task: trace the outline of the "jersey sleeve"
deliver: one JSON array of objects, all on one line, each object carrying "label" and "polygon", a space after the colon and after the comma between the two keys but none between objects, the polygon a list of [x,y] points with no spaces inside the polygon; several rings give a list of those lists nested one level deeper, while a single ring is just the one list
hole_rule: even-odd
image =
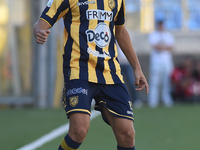
[{"label": "jersey sleeve", "polygon": [[52,27],[58,20],[66,15],[69,10],[69,0],[49,0],[46,7],[42,13],[41,17],[39,18],[45,21]]},{"label": "jersey sleeve", "polygon": [[123,25],[125,22],[125,0],[122,0],[122,3],[119,11],[117,16],[115,20],[115,25]]}]

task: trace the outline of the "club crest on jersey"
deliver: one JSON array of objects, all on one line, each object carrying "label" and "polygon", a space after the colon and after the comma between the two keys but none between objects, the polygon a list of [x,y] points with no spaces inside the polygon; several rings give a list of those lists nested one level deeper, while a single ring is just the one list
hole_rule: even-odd
[{"label": "club crest on jersey", "polygon": [[49,0],[47,4],[48,7],[52,7],[51,6],[54,0]]},{"label": "club crest on jersey", "polygon": [[78,96],[74,96],[69,98],[69,102],[72,107],[74,107],[78,104],[79,100],[78,102]]},{"label": "club crest on jersey", "polygon": [[105,48],[110,43],[111,37],[111,33],[109,28],[107,24],[103,22],[102,22],[98,24],[94,30],[88,30],[86,31],[87,37],[87,41],[90,43],[95,42],[97,46],[101,48]]},{"label": "club crest on jersey", "polygon": [[108,0],[108,4],[111,10],[115,8],[116,4],[115,5],[115,0]]}]

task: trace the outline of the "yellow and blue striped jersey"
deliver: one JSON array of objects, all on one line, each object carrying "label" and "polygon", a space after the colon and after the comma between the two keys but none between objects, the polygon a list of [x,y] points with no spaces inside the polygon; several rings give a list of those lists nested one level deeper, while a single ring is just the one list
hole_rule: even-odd
[{"label": "yellow and blue striped jersey", "polygon": [[117,47],[115,41],[115,25],[123,25],[125,22],[125,4],[124,0],[87,0],[89,1],[81,0],[49,0],[46,7],[41,16],[41,19],[45,20],[51,27],[61,18],[63,18],[64,24],[64,35],[63,66],[64,77],[65,81],[76,79],[81,79],[96,83],[107,84],[111,84],[120,83],[124,82],[122,77],[121,72],[120,66],[117,59]]}]

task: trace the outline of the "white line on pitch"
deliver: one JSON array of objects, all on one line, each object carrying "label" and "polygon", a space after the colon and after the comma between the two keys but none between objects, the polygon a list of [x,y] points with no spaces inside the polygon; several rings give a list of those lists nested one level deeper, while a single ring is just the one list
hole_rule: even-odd
[{"label": "white line on pitch", "polygon": [[[66,132],[68,132],[69,127],[69,123],[68,123],[64,125],[63,125],[58,128],[53,130],[49,133],[45,135],[33,142],[22,147],[16,150],[34,150],[40,147],[46,143],[49,142],[65,133]],[[100,112],[93,110],[91,113],[91,120],[100,115]]]}]

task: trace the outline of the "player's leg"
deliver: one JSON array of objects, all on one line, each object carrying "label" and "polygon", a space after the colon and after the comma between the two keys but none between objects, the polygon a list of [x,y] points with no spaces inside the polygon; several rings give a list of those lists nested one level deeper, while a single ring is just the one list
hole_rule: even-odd
[{"label": "player's leg", "polygon": [[70,123],[69,127],[69,131],[68,133],[63,140],[60,145],[58,150],[77,150],[85,138],[88,132],[90,124],[90,118],[89,114],[83,113],[73,113],[69,115]]},{"label": "player's leg", "polygon": [[79,113],[74,113],[69,116],[70,122],[69,130],[68,135],[75,141],[79,143],[83,142],[83,141],[85,138],[88,132],[90,124],[90,118],[89,114]]},{"label": "player's leg", "polygon": [[77,150],[85,138],[89,129],[90,123],[90,117],[91,111],[90,113],[91,106],[92,96],[91,96],[93,92],[88,86],[88,82],[83,80],[73,80],[71,81],[67,81],[64,86],[63,93],[63,98],[62,103],[64,108],[66,112],[66,114],[69,119],[69,131],[68,133],[63,140],[59,147],[59,150]]},{"label": "player's leg", "polygon": [[110,113],[107,109],[108,108],[102,107],[102,111],[104,115],[110,124],[112,128],[116,138],[118,146],[117,149],[120,150],[135,150],[135,131],[133,125],[133,121],[128,119],[118,117]]},{"label": "player's leg", "polygon": [[109,124],[112,128],[114,132],[117,142],[118,146],[117,149],[120,150],[135,150],[135,131],[133,125],[134,115],[133,117],[132,104],[126,86],[122,83],[118,84],[108,85],[101,85],[101,89],[99,94],[94,97],[96,101],[96,105],[95,109],[101,111],[104,121]]}]

